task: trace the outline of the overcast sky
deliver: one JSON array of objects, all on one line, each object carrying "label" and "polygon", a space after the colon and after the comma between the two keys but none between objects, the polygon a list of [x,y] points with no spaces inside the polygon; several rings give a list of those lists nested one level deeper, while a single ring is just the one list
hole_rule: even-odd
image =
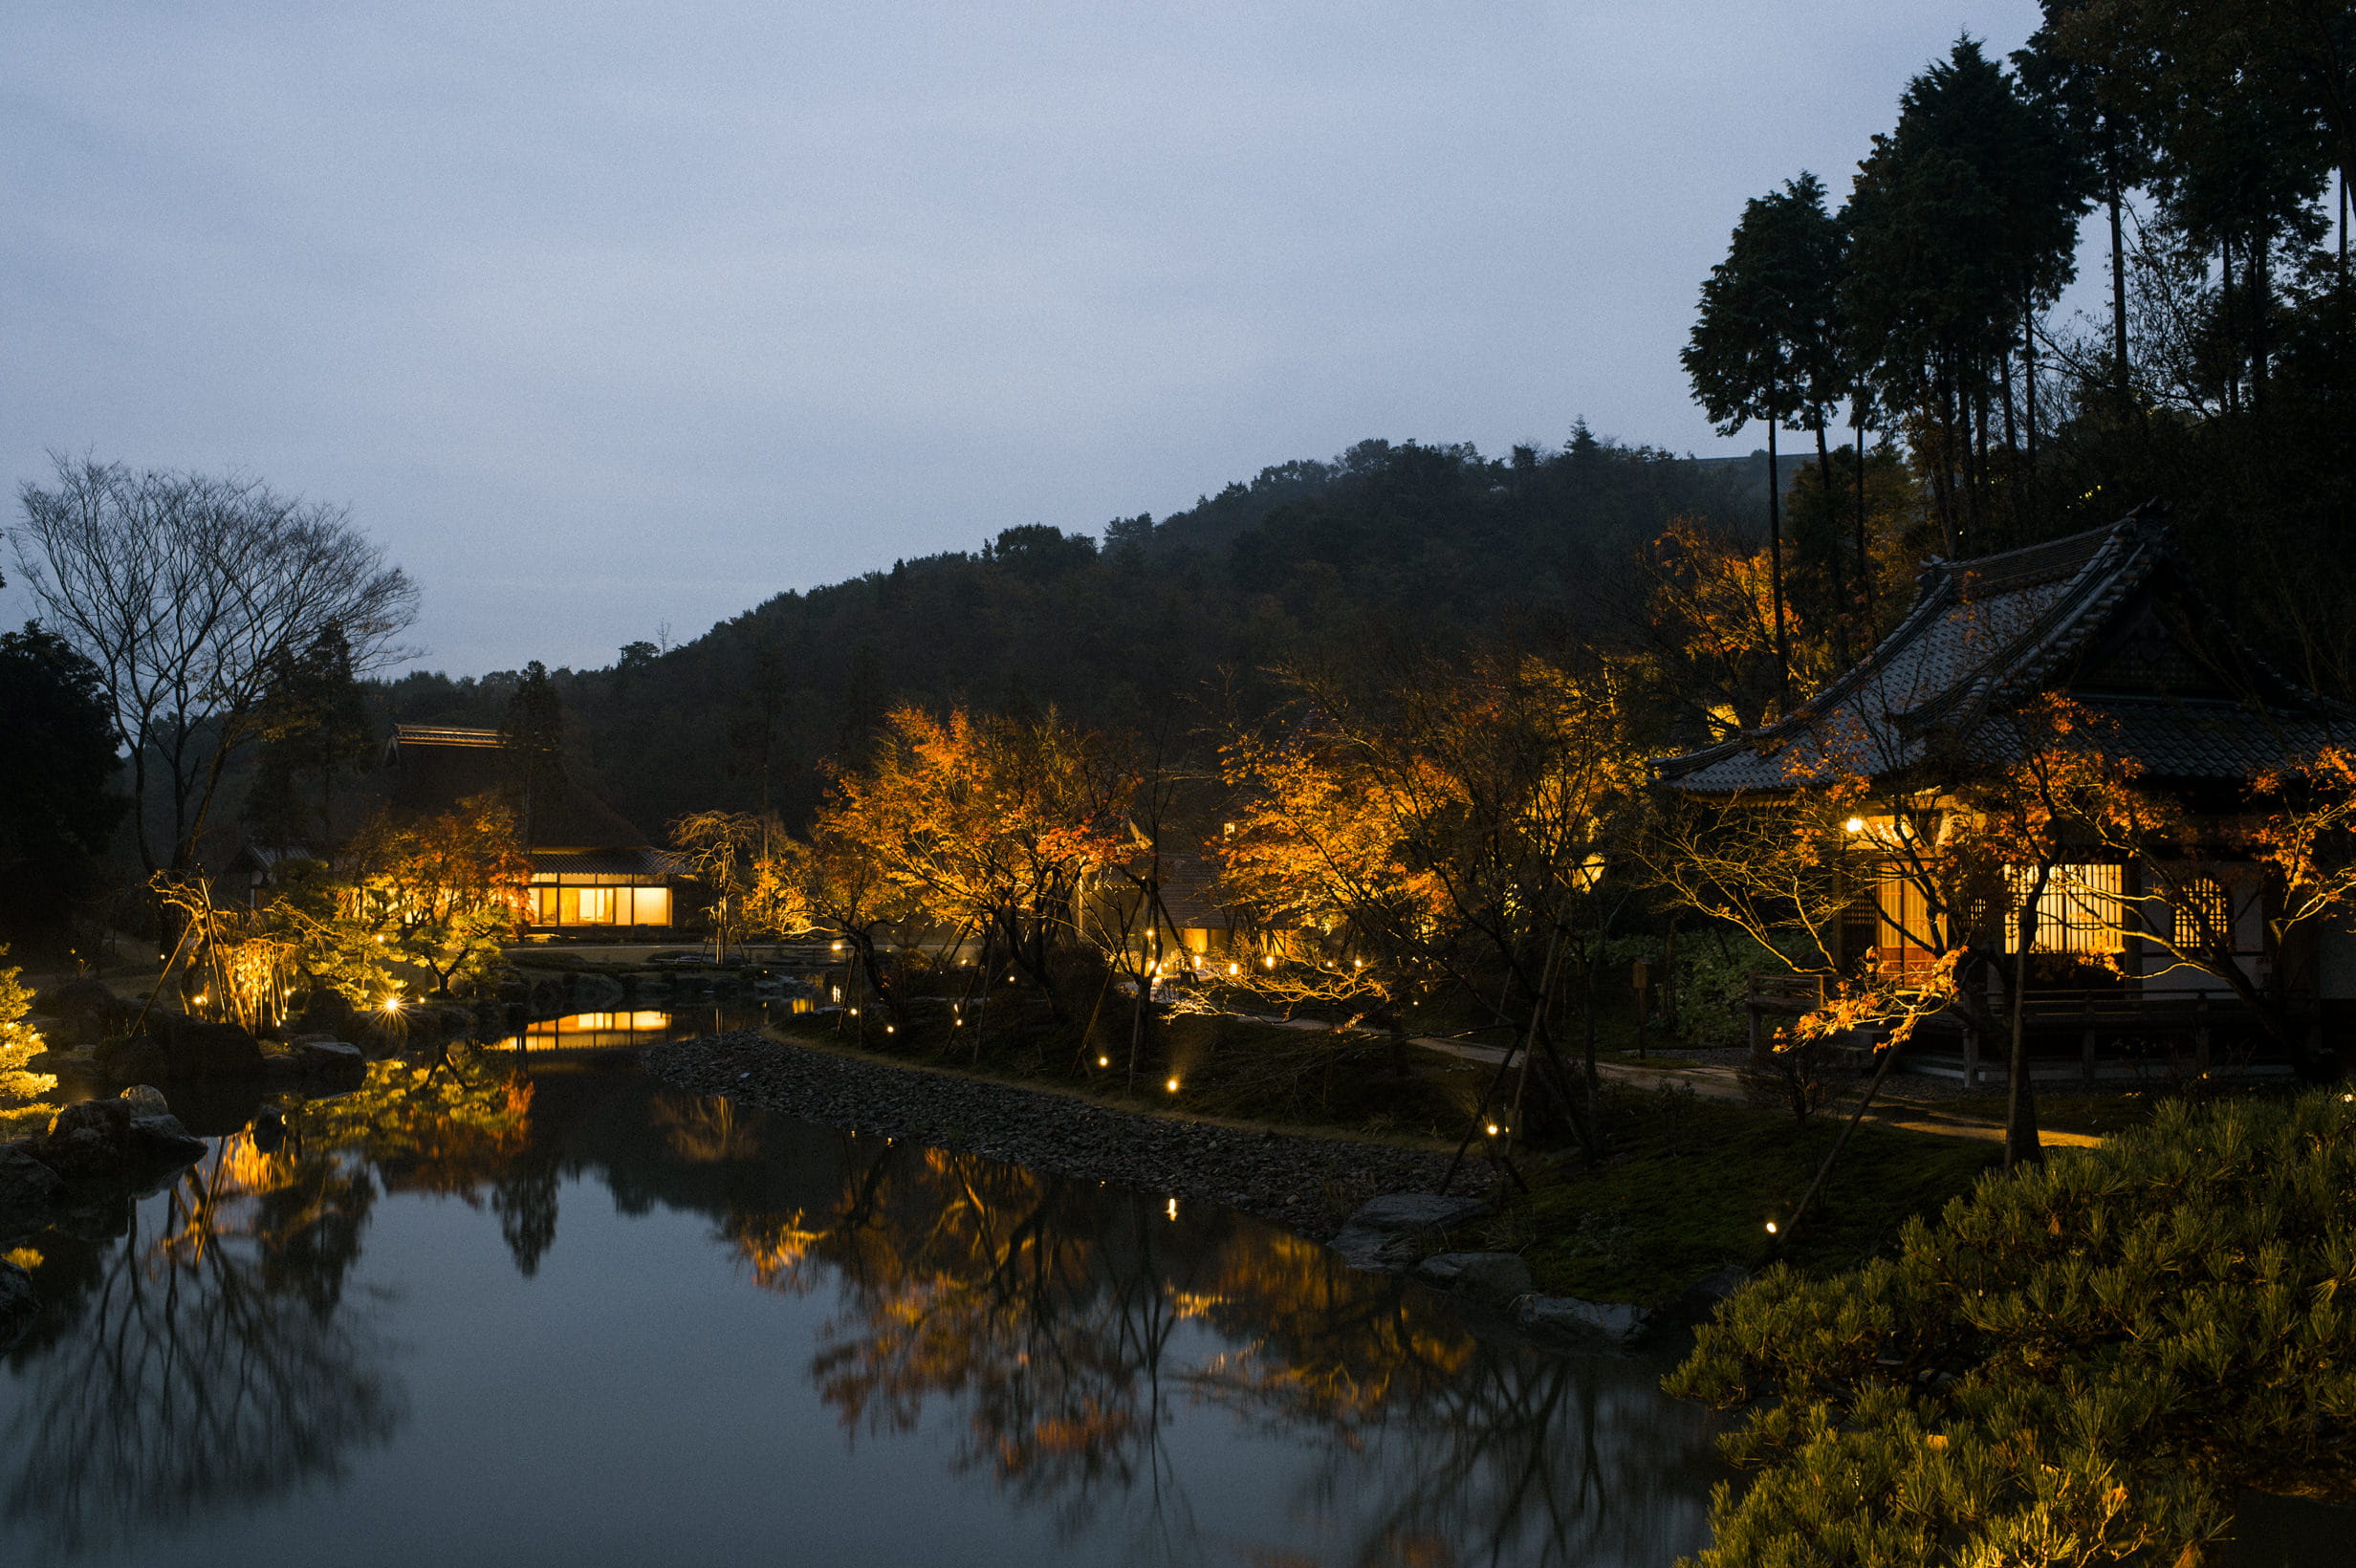
[{"label": "overcast sky", "polygon": [[1965,30],[2008,52],[2036,25],[2035,0],[1797,4],[1623,3],[796,4],[789,0],[485,0],[323,6],[313,0],[10,0],[0,29],[0,457],[12,483],[44,478],[50,450],[261,475],[280,489],[342,504],[423,585],[425,665],[473,673],[528,661],[601,665],[628,640],[689,637],[766,598],[1036,522],[1096,533],[1115,514],[1167,513],[1272,462],[1331,454],[1361,439],[1559,443],[1582,414],[1600,433],[1702,453],[1750,450],[1760,432],[1720,443],[1691,403],[1676,360],[1696,294],[1745,199],[1812,167],[1840,194],[1909,78]]}]

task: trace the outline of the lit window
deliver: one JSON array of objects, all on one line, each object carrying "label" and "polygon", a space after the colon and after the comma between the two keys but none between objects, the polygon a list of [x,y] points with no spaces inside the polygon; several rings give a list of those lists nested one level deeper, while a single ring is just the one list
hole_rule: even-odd
[{"label": "lit window", "polygon": [[2229,948],[2233,946],[2233,925],[2230,899],[2224,886],[2214,877],[2198,876],[2175,890],[2172,910],[2173,943],[2181,951],[2220,945]]},{"label": "lit window", "polygon": [[[2093,955],[2121,952],[2126,916],[2123,867],[2115,864],[2055,865],[2038,903],[2034,951]],[[2034,868],[2010,868],[2014,917],[2006,922],[2006,951],[2018,952],[2018,908],[2037,882]]]}]

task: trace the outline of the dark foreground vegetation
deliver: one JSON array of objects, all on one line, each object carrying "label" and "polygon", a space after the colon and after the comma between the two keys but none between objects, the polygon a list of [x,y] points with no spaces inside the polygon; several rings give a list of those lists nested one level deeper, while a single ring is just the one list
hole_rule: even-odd
[{"label": "dark foreground vegetation", "polygon": [[[1749,1413],[1724,1446],[1756,1478],[1718,1492],[1710,1568],[1745,1564],[2197,1562],[2230,1535],[2245,1490],[2344,1501],[2356,1492],[2356,1371],[2347,1359],[2356,1246],[2356,1096],[2318,1090],[2292,1100],[2172,1100],[2146,1126],[2035,1171],[1990,1179],[1931,1218],[1909,1221],[1894,1254],[1824,1278],[1775,1268],[1728,1301],[1669,1387]],[[1986,1557],[1953,1556],[1956,1541],[1973,1541]]]}]

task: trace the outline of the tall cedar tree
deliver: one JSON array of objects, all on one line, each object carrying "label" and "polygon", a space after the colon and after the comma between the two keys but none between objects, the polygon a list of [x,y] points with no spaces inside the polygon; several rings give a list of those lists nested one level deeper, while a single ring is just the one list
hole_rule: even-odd
[{"label": "tall cedar tree", "polygon": [[566,777],[563,751],[565,720],[561,701],[544,664],[534,660],[526,666],[507,705],[501,728],[509,773],[509,785],[518,805],[520,839],[528,846],[539,841],[537,835],[560,798]]},{"label": "tall cedar tree", "polygon": [[264,841],[280,848],[300,844],[323,851],[336,836],[335,789],[338,775],[364,763],[372,736],[365,698],[354,675],[351,647],[339,625],[330,622],[300,651],[283,647],[273,659],[272,676],[257,716],[261,740],[252,782],[242,813],[248,824]]},{"label": "tall cedar tree", "polygon": [[1788,699],[1791,664],[1776,431],[1785,425],[1816,431],[1820,462],[1825,462],[1823,425],[1842,386],[1833,318],[1841,263],[1841,233],[1824,207],[1824,188],[1813,174],[1805,173],[1776,193],[1748,202],[1726,256],[1703,285],[1698,319],[1681,358],[1697,401],[1723,434],[1735,434],[1756,418],[1767,425],[1769,464],[1768,508],[1774,627],[1779,683]]},{"label": "tall cedar tree", "polygon": [[[1906,89],[1895,131],[1876,138],[1843,214],[1849,249],[1841,300],[1853,356],[1884,406],[1903,414],[1951,555],[2001,547],[2005,523],[2020,527],[2015,353],[2028,372],[2036,320],[2071,278],[2082,185],[2058,124],[1968,37]],[[1991,450],[1991,401],[1998,403],[2002,452]],[[2013,505],[2000,523],[1995,496],[2001,490]]]}]

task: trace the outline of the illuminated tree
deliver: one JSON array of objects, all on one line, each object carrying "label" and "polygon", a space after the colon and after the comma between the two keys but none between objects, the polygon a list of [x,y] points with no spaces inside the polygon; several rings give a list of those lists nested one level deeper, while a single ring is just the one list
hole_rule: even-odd
[{"label": "illuminated tree", "polygon": [[688,814],[672,824],[673,847],[683,855],[710,898],[706,910],[712,926],[716,959],[725,962],[730,947],[742,940],[749,925],[757,923],[754,900],[759,882],[756,866],[763,850],[779,833],[774,821],[753,814],[712,810]]},{"label": "illuminated tree", "polygon": [[[31,994],[21,982],[20,971],[15,966],[0,967],[0,1134],[18,1131],[17,1122],[29,1123],[21,1130],[37,1133],[49,1115],[48,1107],[33,1103],[56,1086],[55,1078],[28,1071],[26,1063],[43,1048],[41,1036],[23,1021],[31,1008]],[[5,957],[7,948],[0,945],[0,957]]]},{"label": "illuminated tree", "polygon": [[862,845],[876,856],[885,877],[934,918],[982,936],[982,978],[1002,959],[1030,976],[1060,1017],[1053,972],[1055,949],[1073,933],[1079,893],[1089,876],[1120,852],[1130,781],[1100,734],[1066,725],[1052,708],[1037,715],[974,716],[955,708],[942,720],[913,707],[892,710],[866,764],[839,770],[815,832]]},{"label": "illuminated tree", "polygon": [[382,818],[366,830],[352,850],[363,916],[399,957],[428,971],[435,994],[447,994],[453,980],[488,969],[524,917],[533,864],[520,840],[514,809],[496,795],[468,797],[450,811],[402,825]]},{"label": "illuminated tree", "polygon": [[872,844],[847,829],[840,818],[823,812],[806,841],[778,835],[755,864],[750,901],[763,924],[782,932],[817,931],[830,934],[847,946],[852,967],[898,1023],[903,1020],[900,995],[882,961],[878,946],[878,928],[897,926],[914,917],[918,908],[906,885],[893,875]]},{"label": "illuminated tree", "polygon": [[[1449,991],[1475,1002],[1506,1028],[1593,1157],[1602,1151],[1594,1109],[1593,943],[1604,926],[1594,894],[1647,780],[1642,750],[1631,730],[1625,675],[1600,661],[1575,665],[1509,651],[1488,651],[1367,682],[1333,672],[1293,672],[1299,702],[1279,726],[1242,732],[1228,744],[1224,770],[1237,795],[1232,830],[1215,842],[1225,884],[1260,927],[1302,947],[1275,969],[1311,967],[1338,996],[1380,996],[1392,1014],[1408,992]],[[1587,1073],[1576,1088],[1561,1064],[1550,1009],[1575,960],[1587,979]]]}]

